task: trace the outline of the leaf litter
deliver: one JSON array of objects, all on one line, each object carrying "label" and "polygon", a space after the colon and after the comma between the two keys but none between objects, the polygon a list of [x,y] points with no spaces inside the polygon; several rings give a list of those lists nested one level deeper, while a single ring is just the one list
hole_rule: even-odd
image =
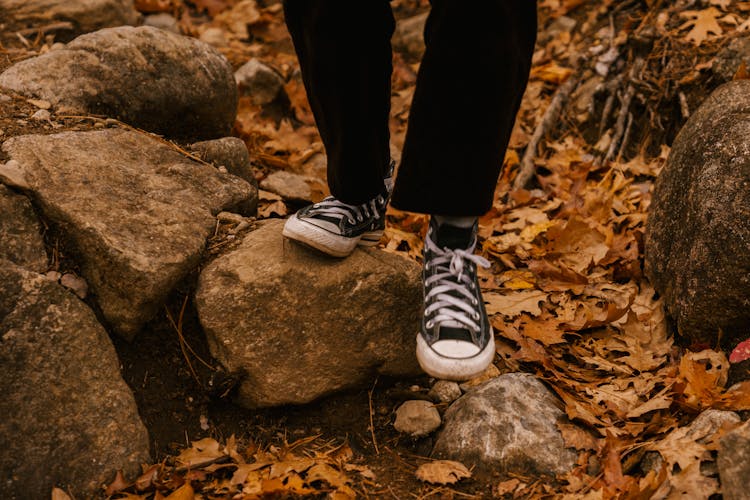
[{"label": "leaf litter", "polygon": [[[682,123],[704,95],[712,59],[731,35],[748,29],[750,9],[744,1],[710,0],[704,9],[687,10],[678,3],[565,0],[540,0],[541,27],[567,15],[578,24],[573,31],[544,32],[508,151],[492,210],[481,219],[481,251],[493,262],[492,270],[479,274],[497,340],[497,363],[481,380],[514,370],[537,374],[559,397],[569,422],[557,424],[566,443],[580,453],[576,469],[551,481],[524,477],[503,478],[490,488],[497,496],[568,498],[670,498],[685,494],[707,498],[720,492],[718,476],[704,471],[714,459],[720,436],[732,426],[696,434],[688,425],[704,409],[750,410],[750,381],[726,387],[730,363],[750,358],[746,341],[727,358],[723,352],[707,349],[694,352],[676,344],[660,299],[643,275],[643,237],[654,181],[665,162],[675,127],[664,122]],[[364,485],[377,485],[375,473],[348,446],[311,438],[285,446],[261,448],[250,442],[243,447],[232,437],[222,443],[209,437],[194,442],[177,456],[144,468],[142,475],[130,483],[119,474],[105,492],[115,498],[257,498],[276,495],[354,498]],[[197,36],[209,26],[224,29],[228,44],[220,49],[235,67],[251,57],[258,57],[278,71],[285,81],[282,110],[261,107],[241,96],[234,133],[248,144],[258,179],[280,168],[319,179],[324,187],[325,156],[301,82],[296,77],[298,66],[283,27],[281,9],[273,2],[229,1],[138,0],[135,5],[145,12],[171,12],[179,15],[183,31]],[[427,217],[389,209],[383,249],[420,261]],[[512,188],[524,152],[557,91],[576,74],[580,79],[554,128],[546,129],[533,162],[533,182],[526,187]],[[393,145],[402,145],[418,64],[407,64],[398,54],[395,61],[391,125]],[[471,475],[462,464],[431,460],[418,467],[416,477],[431,484],[449,484]],[[293,210],[279,196],[264,192],[260,202],[260,217],[282,217]],[[424,11],[427,2],[398,0],[391,3],[401,17]],[[571,61],[582,55],[593,56],[591,65],[579,67]],[[640,110],[627,109],[624,97],[630,90]],[[650,45],[645,58],[637,49],[644,39]],[[640,70],[633,78],[626,77],[633,67]]]}]

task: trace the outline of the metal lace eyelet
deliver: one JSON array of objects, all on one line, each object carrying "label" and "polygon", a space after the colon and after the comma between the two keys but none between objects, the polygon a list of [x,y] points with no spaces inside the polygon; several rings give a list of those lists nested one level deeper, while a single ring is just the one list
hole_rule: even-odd
[{"label": "metal lace eyelet", "polygon": [[351,224],[355,224],[356,221],[355,220],[351,218],[347,218],[347,221]]},{"label": "metal lace eyelet", "polygon": [[478,300],[476,298],[472,298],[472,303],[474,306],[478,305]]},{"label": "metal lace eyelet", "polygon": [[432,329],[434,325],[434,322],[432,320],[428,320],[427,322],[426,320],[425,327],[428,329]]}]

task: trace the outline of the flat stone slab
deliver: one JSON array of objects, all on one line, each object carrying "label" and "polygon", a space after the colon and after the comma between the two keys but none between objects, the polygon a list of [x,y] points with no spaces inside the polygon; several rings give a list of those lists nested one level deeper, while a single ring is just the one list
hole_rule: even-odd
[{"label": "flat stone slab", "polygon": [[42,272],[47,269],[47,256],[41,233],[41,225],[27,197],[17,193],[0,184],[0,259],[5,259],[33,271]]},{"label": "flat stone slab", "polygon": [[247,235],[238,248],[220,257],[205,267],[199,279],[195,302],[213,356],[231,372],[244,371],[247,375],[239,387],[238,402],[247,407],[264,407],[288,404],[301,404],[343,389],[370,385],[377,373],[395,376],[412,376],[420,373],[415,354],[415,339],[418,331],[422,296],[420,268],[416,263],[378,249],[359,249],[345,259],[334,259],[285,239],[281,234],[283,221],[273,220]]},{"label": "flat stone slab", "polygon": [[63,48],[17,63],[0,74],[0,86],[25,95],[47,100],[59,111],[110,116],[146,130],[170,136],[196,138],[213,138],[228,135],[234,122],[237,106],[237,90],[231,66],[225,58],[212,47],[195,39],[147,26],[135,28],[126,26],[104,29],[78,37]]},{"label": "flat stone slab", "polygon": [[188,159],[172,147],[145,134],[118,129],[109,129],[101,131],[22,136],[10,139],[3,144],[3,149],[12,160],[0,165],[0,179],[25,191],[31,196],[46,218],[58,226],[60,233],[76,249],[74,254],[104,316],[117,333],[131,340],[145,321],[152,318],[175,285],[198,265],[206,240],[215,228],[215,213],[243,205],[255,197],[256,189],[237,177],[222,173],[213,167]]},{"label": "flat stone slab", "polygon": [[0,442],[2,449],[0,456],[0,497],[5,499],[22,498],[48,498],[54,485],[70,491],[77,498],[90,498],[101,494],[101,484],[111,481],[119,468],[132,477],[140,472],[140,464],[149,462],[149,445],[147,432],[140,419],[132,393],[120,375],[118,358],[107,334],[90,309],[74,295],[42,275],[28,271],[0,258],[0,365],[3,373],[0,379]]}]

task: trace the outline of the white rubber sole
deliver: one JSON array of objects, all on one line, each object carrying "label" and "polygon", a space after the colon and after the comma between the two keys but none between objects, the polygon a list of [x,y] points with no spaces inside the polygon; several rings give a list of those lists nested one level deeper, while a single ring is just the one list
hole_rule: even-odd
[{"label": "white rubber sole", "polygon": [[316,249],[331,256],[338,257],[345,257],[351,254],[357,246],[374,246],[378,244],[383,234],[383,230],[372,231],[364,233],[358,237],[349,237],[339,236],[314,225],[302,221],[294,215],[287,219],[282,232],[283,236],[301,243]]},{"label": "white rubber sole", "polygon": [[490,328],[490,340],[485,348],[475,356],[464,358],[454,358],[442,356],[433,350],[419,333],[417,336],[416,356],[419,363],[424,372],[435,378],[443,380],[464,381],[474,378],[484,372],[491,363],[495,355],[494,333]]}]

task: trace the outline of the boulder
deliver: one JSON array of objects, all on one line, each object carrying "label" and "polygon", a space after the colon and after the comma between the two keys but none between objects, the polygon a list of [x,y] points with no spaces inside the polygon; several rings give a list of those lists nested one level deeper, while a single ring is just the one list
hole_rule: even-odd
[{"label": "boulder", "polygon": [[107,334],[91,310],[71,293],[39,274],[27,271],[7,261],[0,260],[0,365],[4,368],[0,381],[0,442],[3,450],[0,454],[0,497],[8,499],[21,498],[48,498],[54,485],[70,491],[78,498],[90,498],[101,493],[101,485],[112,480],[118,468],[132,477],[140,472],[140,463],[149,463],[149,444],[147,432],[139,417],[134,398],[119,372],[119,360]]},{"label": "boulder", "polygon": [[41,233],[41,226],[27,197],[12,191],[0,184],[0,259],[6,259],[18,265],[37,272],[44,272],[47,268],[47,256]]},{"label": "boulder", "polygon": [[99,114],[116,118],[149,131],[176,137],[212,138],[228,135],[234,122],[237,105],[237,91],[231,67],[225,58],[210,46],[197,40],[152,27],[144,26],[111,28],[80,36],[65,47],[15,64],[0,75],[0,86],[30,96],[46,100],[60,111],[76,113]]},{"label": "boulder", "polygon": [[720,86],[693,114],[678,134],[666,164],[656,182],[647,225],[645,253],[645,267],[647,275],[658,292],[664,297],[667,310],[676,322],[678,332],[690,341],[715,345],[718,338],[728,347],[746,338],[750,327],[750,142],[746,139],[750,133],[750,80],[739,80]]},{"label": "boulder", "polygon": [[358,249],[346,259],[334,259],[285,239],[281,234],[283,221],[273,219],[245,236],[239,247],[220,257],[205,267],[199,279],[195,300],[200,321],[204,328],[212,355],[230,372],[244,371],[247,375],[240,387],[237,398],[241,405],[252,408],[305,403],[342,389],[371,385],[374,375],[409,376],[419,374],[419,369],[414,352],[422,297],[419,265],[399,256],[376,249]]},{"label": "boulder", "polygon": [[27,192],[48,220],[56,225],[62,238],[76,250],[70,254],[78,260],[82,273],[106,319],[116,332],[131,340],[144,322],[152,318],[174,286],[198,265],[206,240],[215,230],[217,212],[249,202],[255,195],[254,188],[241,179],[185,157],[173,147],[146,134],[118,129],[108,129],[100,131],[21,136],[9,139],[2,146],[10,161],[0,165],[0,179]]},{"label": "boulder", "polygon": [[717,462],[723,497],[726,500],[746,500],[750,498],[750,493],[747,486],[750,475],[750,420],[739,427],[729,432],[721,438],[717,458]]},{"label": "boulder", "polygon": [[445,413],[443,430],[439,433],[433,452],[433,456],[454,460],[503,473],[513,473],[526,476],[540,474],[551,476],[567,472],[575,466],[577,455],[574,450],[566,448],[561,434],[555,424],[565,416],[557,399],[546,386],[533,375],[525,373],[508,373],[492,379],[474,388],[453,403]]},{"label": "boulder", "polygon": [[71,28],[67,35],[77,35],[105,28],[137,24],[140,16],[134,7],[133,0],[76,0],[72,1],[50,0],[0,0],[0,19],[9,20],[17,24],[30,27],[37,27],[46,25],[56,22],[70,22]]}]

